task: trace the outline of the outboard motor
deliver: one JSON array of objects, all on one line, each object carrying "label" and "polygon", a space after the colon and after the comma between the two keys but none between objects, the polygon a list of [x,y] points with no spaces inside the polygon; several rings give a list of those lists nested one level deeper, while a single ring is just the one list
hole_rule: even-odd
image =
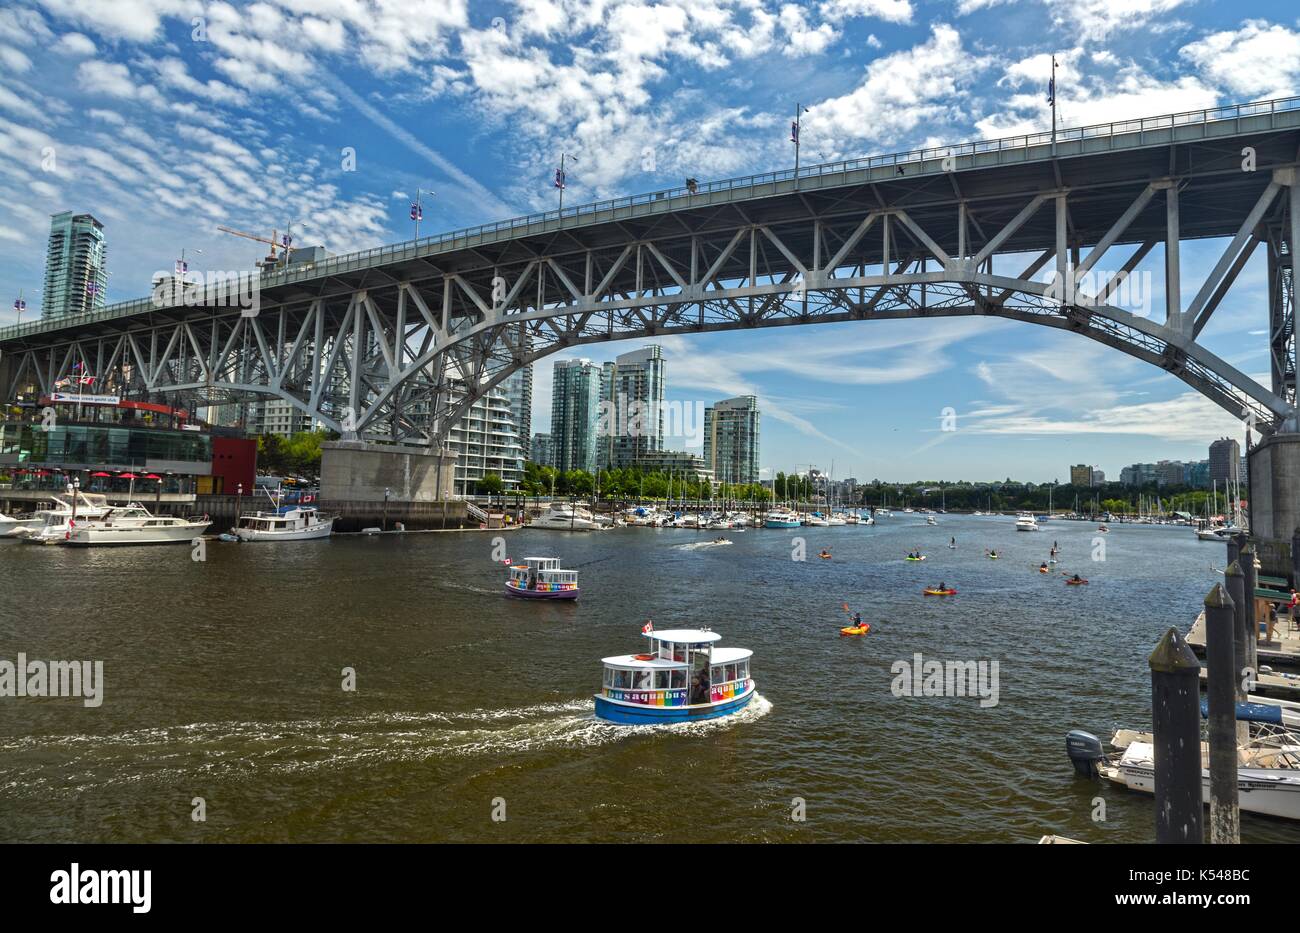
[{"label": "outboard motor", "polygon": [[1090,778],[1099,777],[1099,762],[1105,758],[1101,741],[1095,735],[1076,728],[1067,733],[1066,742],[1067,753],[1078,775]]}]

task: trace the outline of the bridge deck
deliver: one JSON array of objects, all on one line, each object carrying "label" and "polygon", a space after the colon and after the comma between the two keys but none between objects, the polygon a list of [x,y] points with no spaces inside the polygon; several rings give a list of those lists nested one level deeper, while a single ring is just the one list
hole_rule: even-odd
[{"label": "bridge deck", "polygon": [[[738,223],[807,224],[810,216],[832,220],[871,208],[905,207],[945,248],[955,252],[958,236],[951,208],[956,201],[968,204],[973,248],[983,245],[985,226],[994,231],[1015,214],[1027,193],[1055,187],[1070,189],[1071,238],[1080,248],[1096,244],[1116,217],[1152,179],[1174,175],[1187,180],[1181,210],[1182,238],[1231,236],[1269,180],[1271,166],[1295,165],[1300,144],[1300,101],[1297,97],[1059,131],[1054,147],[1049,134],[1035,134],[802,167],[797,177],[789,170],[700,184],[696,192],[676,188],[540,213],[336,257],[301,268],[259,276],[263,302],[303,302],[400,281],[421,281],[453,272],[482,277],[501,265],[523,262],[543,251],[555,256],[569,244],[575,254],[595,248],[621,249],[633,237],[664,241],[671,251],[673,238],[730,233]],[[121,328],[121,318],[139,318],[142,325],[159,313],[166,321],[211,314],[203,309],[159,308],[149,297],[115,304],[92,314],[36,322],[0,329],[0,349],[13,350],[59,342],[71,337]],[[1052,244],[1052,212],[1047,209],[1008,240],[1002,252],[1035,252]],[[1164,208],[1154,201],[1135,220],[1119,243],[1161,238],[1164,227]],[[1247,144],[1258,150],[1258,172],[1241,171],[1241,149]],[[811,252],[807,230],[782,234],[792,246]],[[873,260],[869,246],[856,262]]]}]

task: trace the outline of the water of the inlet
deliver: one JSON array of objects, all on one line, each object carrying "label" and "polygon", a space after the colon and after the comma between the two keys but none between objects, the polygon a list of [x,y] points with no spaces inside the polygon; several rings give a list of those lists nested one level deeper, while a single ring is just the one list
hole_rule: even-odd
[{"label": "water of the inlet", "polygon": [[[492,533],[417,534],[276,545],[208,543],[205,562],[194,562],[190,547],[80,550],[0,544],[0,644],[4,658],[102,659],[105,699],[93,710],[70,698],[0,700],[0,840],[103,842],[767,841],[1030,842],[1051,831],[1093,843],[1154,839],[1153,799],[1075,777],[1065,753],[1065,732],[1079,726],[1107,739],[1115,727],[1150,728],[1148,655],[1170,625],[1186,632],[1224,563],[1226,549],[1179,527],[1114,525],[1105,539],[1105,561],[1092,560],[1096,524],[1052,520],[1035,534],[1015,533],[1013,517],[942,516],[929,528],[921,515],[898,514],[876,526],[729,531],[730,546],[700,547],[719,531],[624,529],[584,534],[529,530],[504,533],[508,557],[557,556],[581,573],[577,604],[535,604],[503,596],[504,567],[493,559]],[[751,648],[759,697],[739,715],[704,723],[649,728],[607,724],[592,715],[603,657],[643,650],[646,619],[659,628],[708,626],[722,634],[724,645]],[[895,697],[891,664],[918,654],[926,659],[999,661],[999,703],[982,709],[976,697]],[[1242,836],[1249,841],[1291,841],[1286,825],[1243,813]],[[1059,571],[1081,573],[1091,584],[1068,588],[1059,573],[1037,573],[1054,540],[1061,546]],[[840,638],[845,603],[873,625],[867,638]],[[922,588],[942,581],[959,592],[951,598],[925,597]],[[791,560],[795,535],[806,539],[808,561]],[[343,691],[344,667],[355,670],[355,691]],[[917,546],[929,556],[923,564],[902,560]]]}]

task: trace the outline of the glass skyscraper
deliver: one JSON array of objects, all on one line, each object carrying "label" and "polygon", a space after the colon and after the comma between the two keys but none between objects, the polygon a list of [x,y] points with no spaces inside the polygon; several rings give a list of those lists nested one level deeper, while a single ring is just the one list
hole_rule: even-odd
[{"label": "glass skyscraper", "polygon": [[756,396],[744,396],[720,401],[704,410],[704,458],[712,471],[715,481],[730,484],[750,484],[759,482],[759,454],[760,416]]},{"label": "glass skyscraper", "polygon": [[610,390],[612,406],[610,419],[609,462],[612,468],[634,467],[644,454],[663,450],[664,419],[665,363],[660,346],[650,346],[616,357]]},{"label": "glass skyscraper", "polygon": [[534,459],[530,447],[532,435],[531,422],[533,378],[533,367],[530,363],[514,373],[501,383],[500,387],[508,401],[523,449],[525,459]]},{"label": "glass skyscraper", "polygon": [[99,309],[106,305],[107,272],[106,267],[106,250],[103,225],[89,214],[75,214],[69,211],[52,216],[47,253],[41,317],[51,317],[82,313]]},{"label": "glass skyscraper", "polygon": [[601,395],[601,367],[587,359],[557,361],[554,365],[551,428],[550,432],[552,445],[551,454],[553,466],[561,471],[582,470],[594,473],[597,467],[597,446],[596,441]]}]

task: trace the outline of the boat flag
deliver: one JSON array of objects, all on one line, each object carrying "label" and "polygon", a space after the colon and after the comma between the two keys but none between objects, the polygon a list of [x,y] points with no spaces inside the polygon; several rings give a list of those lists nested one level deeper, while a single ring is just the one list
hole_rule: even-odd
[{"label": "boat flag", "polygon": [[643,626],[642,630],[644,634],[649,634],[653,632],[654,628],[652,620],[648,620]]}]

